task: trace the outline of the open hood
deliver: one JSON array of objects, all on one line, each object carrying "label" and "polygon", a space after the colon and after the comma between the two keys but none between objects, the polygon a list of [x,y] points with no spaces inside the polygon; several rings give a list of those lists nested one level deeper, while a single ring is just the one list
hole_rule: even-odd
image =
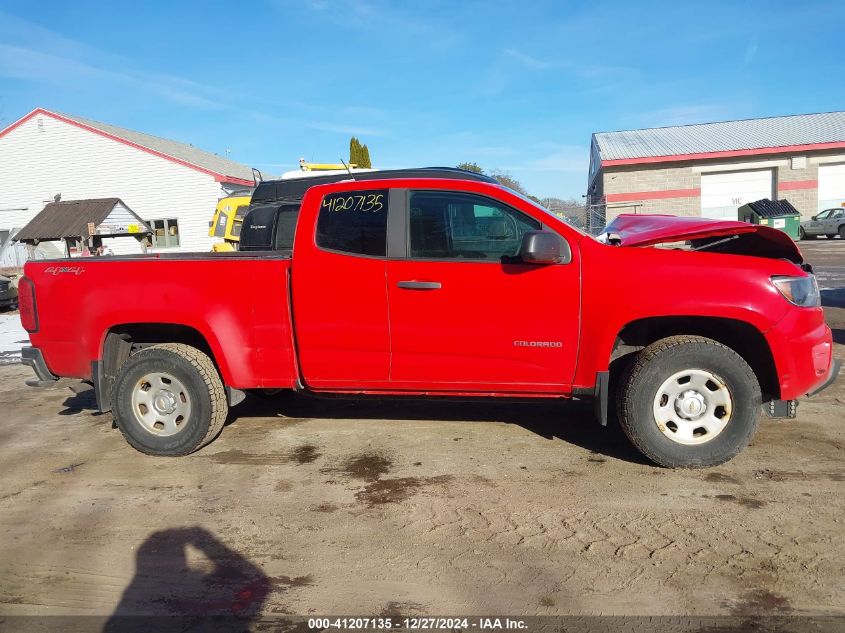
[{"label": "open hood", "polygon": [[786,233],[770,227],[735,221],[667,215],[645,215],[621,214],[608,225],[599,240],[613,245],[628,246],[652,246],[657,244],[689,241],[695,250],[755,256],[789,260],[799,265],[804,261],[797,246]]}]

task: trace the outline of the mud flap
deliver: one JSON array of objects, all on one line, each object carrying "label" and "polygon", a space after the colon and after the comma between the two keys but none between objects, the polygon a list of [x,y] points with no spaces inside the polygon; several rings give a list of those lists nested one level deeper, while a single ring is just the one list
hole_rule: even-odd
[{"label": "mud flap", "polygon": [[798,400],[772,400],[762,406],[767,416],[774,419],[793,419],[797,417],[798,404]]},{"label": "mud flap", "polygon": [[609,372],[597,372],[593,403],[594,405],[594,415],[601,426],[607,426],[608,422],[609,378]]}]

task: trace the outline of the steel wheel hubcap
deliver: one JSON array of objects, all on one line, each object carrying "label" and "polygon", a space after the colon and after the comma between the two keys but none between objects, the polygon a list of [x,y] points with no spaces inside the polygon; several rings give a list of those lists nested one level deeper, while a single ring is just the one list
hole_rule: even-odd
[{"label": "steel wheel hubcap", "polygon": [[145,430],[157,436],[171,436],[182,430],[191,413],[191,402],[185,385],[172,375],[164,372],[155,372],[144,375],[137,383],[132,393],[132,410],[136,420]]},{"label": "steel wheel hubcap", "polygon": [[664,381],[656,393],[653,406],[654,419],[661,433],[673,441],[685,445],[694,445],[709,442],[722,432],[729,422],[732,411],[732,398],[725,381],[712,372],[698,369],[690,369],[675,373]]}]

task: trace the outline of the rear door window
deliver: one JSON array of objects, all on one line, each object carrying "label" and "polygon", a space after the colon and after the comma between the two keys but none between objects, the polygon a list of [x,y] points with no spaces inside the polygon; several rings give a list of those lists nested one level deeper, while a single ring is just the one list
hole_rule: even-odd
[{"label": "rear door window", "polygon": [[300,208],[300,204],[288,204],[286,205],[280,205],[278,211],[274,244],[274,250],[280,250],[284,251],[293,249],[295,232]]},{"label": "rear door window", "polygon": [[351,254],[383,258],[386,254],[388,203],[388,189],[377,190],[345,191],[326,195],[322,200],[317,222],[316,243],[320,248]]}]

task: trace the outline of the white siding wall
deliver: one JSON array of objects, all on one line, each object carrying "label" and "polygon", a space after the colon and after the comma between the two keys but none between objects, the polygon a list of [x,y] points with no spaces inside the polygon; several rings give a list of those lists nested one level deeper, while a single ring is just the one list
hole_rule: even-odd
[{"label": "white siding wall", "polygon": [[[208,223],[212,216],[218,199],[224,195],[221,185],[211,176],[45,115],[37,115],[0,138],[0,228],[22,227],[60,192],[63,200],[108,197],[119,197],[143,220],[178,218],[181,247],[167,251],[209,251],[215,239],[208,237]],[[141,251],[133,238],[122,238],[111,245],[114,252]],[[11,210],[25,206],[25,211]]]}]

